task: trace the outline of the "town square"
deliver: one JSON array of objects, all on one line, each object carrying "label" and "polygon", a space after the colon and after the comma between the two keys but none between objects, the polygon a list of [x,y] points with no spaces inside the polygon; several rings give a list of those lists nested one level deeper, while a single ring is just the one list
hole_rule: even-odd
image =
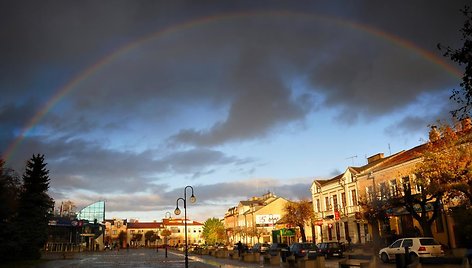
[{"label": "town square", "polygon": [[243,0],[1,0],[0,9],[0,268],[117,267],[291,267],[309,268],[386,267],[470,267],[472,261],[472,12],[470,0],[401,1]]}]

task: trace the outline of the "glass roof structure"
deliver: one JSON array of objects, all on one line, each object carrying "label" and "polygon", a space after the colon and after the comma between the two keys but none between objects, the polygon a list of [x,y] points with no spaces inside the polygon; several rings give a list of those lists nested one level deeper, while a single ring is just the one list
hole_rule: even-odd
[{"label": "glass roof structure", "polygon": [[100,223],[104,222],[105,218],[105,201],[98,201],[84,208],[78,212],[77,218],[80,220],[87,220],[90,222],[94,222],[95,220],[99,223]]}]

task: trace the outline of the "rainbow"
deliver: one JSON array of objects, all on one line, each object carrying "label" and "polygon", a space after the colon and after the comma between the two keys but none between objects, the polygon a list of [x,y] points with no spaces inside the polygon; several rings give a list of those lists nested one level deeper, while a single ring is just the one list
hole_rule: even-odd
[{"label": "rainbow", "polygon": [[204,17],[174,25],[168,27],[144,36],[117,48],[107,55],[101,58],[95,63],[89,66],[61,87],[56,92],[36,113],[25,125],[12,143],[7,148],[1,156],[6,161],[11,157],[15,150],[38,122],[63,98],[75,88],[83,81],[94,74],[102,68],[128,52],[152,40],[176,33],[207,25],[212,23],[230,20],[253,17],[291,17],[321,20],[341,26],[364,32],[406,49],[414,52],[434,64],[441,67],[454,77],[460,78],[462,74],[457,68],[447,63],[440,57],[435,54],[420,47],[410,41],[367,25],[334,17],[310,13],[292,12],[269,11],[265,12],[255,12],[233,13]]}]

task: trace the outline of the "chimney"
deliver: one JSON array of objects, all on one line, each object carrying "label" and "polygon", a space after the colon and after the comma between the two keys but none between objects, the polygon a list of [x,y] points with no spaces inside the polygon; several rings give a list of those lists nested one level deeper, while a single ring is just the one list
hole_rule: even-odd
[{"label": "chimney", "polygon": [[429,140],[432,142],[434,142],[440,139],[440,135],[441,137],[439,130],[438,132],[437,126],[433,125],[432,124],[431,129],[429,133]]},{"label": "chimney", "polygon": [[383,159],[384,157],[384,153],[379,153],[374,155],[373,155],[367,158],[368,164],[369,164],[380,159]]}]

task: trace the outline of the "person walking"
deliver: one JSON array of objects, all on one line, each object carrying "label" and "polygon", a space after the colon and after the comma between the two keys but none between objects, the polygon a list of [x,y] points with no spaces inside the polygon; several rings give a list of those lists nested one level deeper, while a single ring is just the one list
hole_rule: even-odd
[{"label": "person walking", "polygon": [[241,241],[240,241],[237,243],[238,255],[240,258],[243,248]]}]

